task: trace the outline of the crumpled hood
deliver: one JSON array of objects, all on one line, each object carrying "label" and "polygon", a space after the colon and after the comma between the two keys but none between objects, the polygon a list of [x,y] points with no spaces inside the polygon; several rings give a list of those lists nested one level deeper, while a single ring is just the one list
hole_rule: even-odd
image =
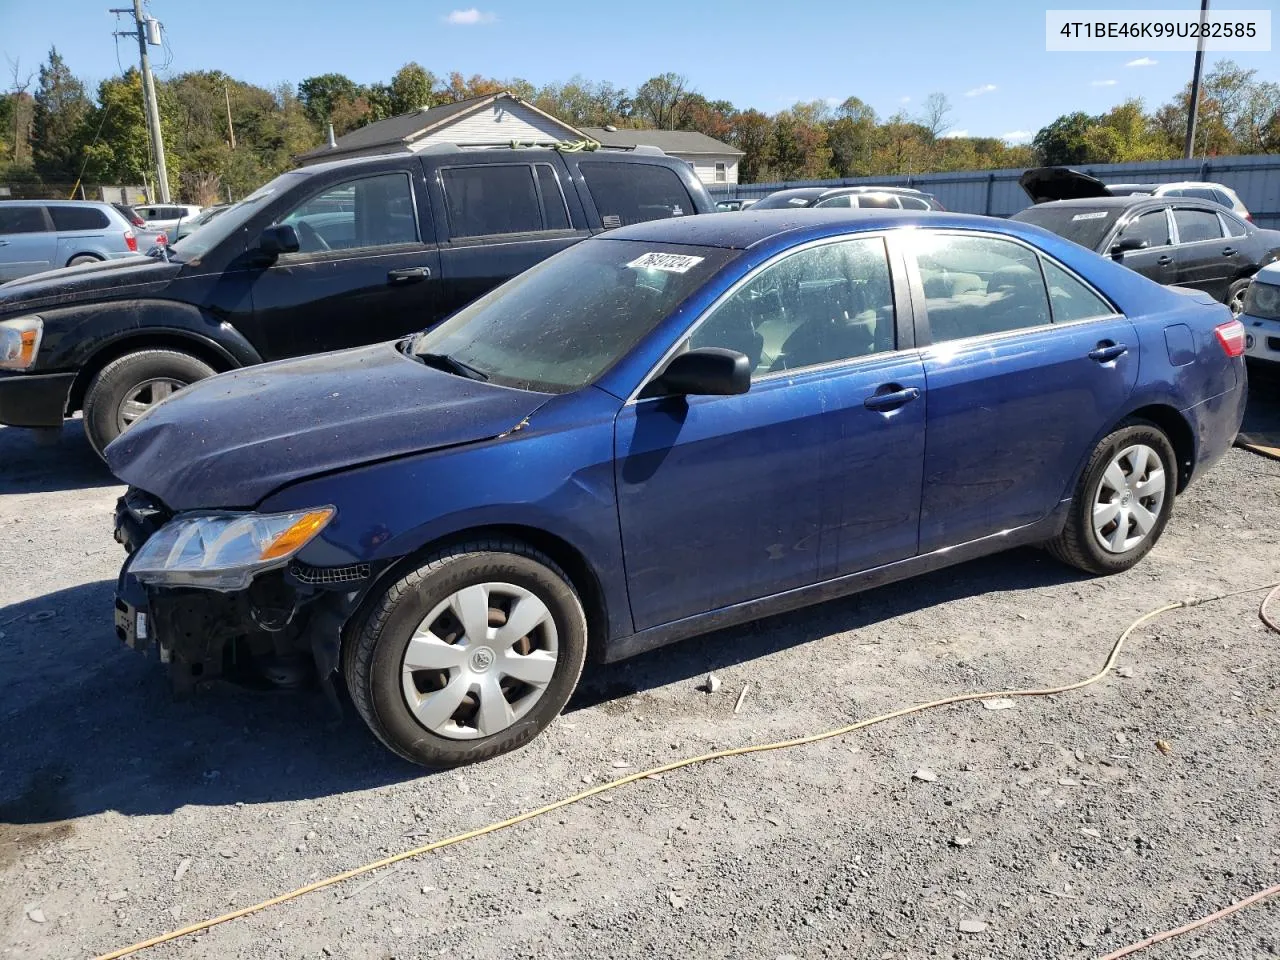
[{"label": "crumpled hood", "polygon": [[0,314],[11,314],[17,309],[28,310],[51,306],[63,306],[83,301],[109,297],[146,295],[148,288],[164,286],[181,271],[181,263],[141,255],[46,271],[0,284]]},{"label": "crumpled hood", "polygon": [[1065,167],[1043,167],[1026,170],[1019,179],[1019,184],[1034,204],[1061,200],[1105,197],[1111,195],[1106,185],[1096,177]]},{"label": "crumpled hood", "polygon": [[195,383],[146,413],[104,451],[111,470],[118,478],[155,496],[173,510],[252,507],[270,493],[291,481],[371,461],[488,439],[509,432],[547,400],[548,395],[492,385],[432,369],[399,352],[394,342],[245,368]]}]

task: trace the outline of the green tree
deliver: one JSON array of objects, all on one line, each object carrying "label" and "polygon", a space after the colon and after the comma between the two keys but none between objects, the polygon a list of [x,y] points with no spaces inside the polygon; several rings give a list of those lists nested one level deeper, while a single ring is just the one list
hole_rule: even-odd
[{"label": "green tree", "polygon": [[131,68],[122,76],[101,81],[98,90],[98,103],[86,118],[84,128],[88,133],[85,150],[85,181],[93,183],[141,184],[154,178],[143,102],[141,76],[136,69]]},{"label": "green tree", "polygon": [[682,114],[684,105],[690,94],[687,78],[680,74],[668,72],[649,79],[638,88],[634,98],[634,114],[641,121],[659,129],[675,129]]},{"label": "green tree", "polygon": [[872,174],[871,161],[878,126],[876,112],[868,105],[856,97],[850,96],[836,110],[836,117],[828,126],[828,142],[832,152],[832,166],[837,176],[842,177],[866,176]]},{"label": "green tree", "polygon": [[1086,134],[1097,123],[1096,119],[1079,111],[1058,117],[1050,124],[1038,131],[1031,143],[1041,163],[1048,166],[1085,163],[1089,161],[1089,145]]},{"label": "green tree", "polygon": [[38,85],[35,93],[32,132],[32,146],[35,167],[44,178],[52,180],[74,180],[78,175],[82,160],[81,128],[91,106],[82,82],[75,77],[55,48],[51,47],[47,62],[40,67]]},{"label": "green tree", "polygon": [[416,62],[410,62],[401,67],[392,78],[389,87],[389,115],[398,115],[412,112],[434,103],[434,90],[436,83],[435,76]]},{"label": "green tree", "polygon": [[334,108],[340,100],[354,101],[361,93],[361,88],[353,81],[341,73],[328,73],[304,79],[298,86],[297,95],[311,121],[322,129],[330,119]]}]

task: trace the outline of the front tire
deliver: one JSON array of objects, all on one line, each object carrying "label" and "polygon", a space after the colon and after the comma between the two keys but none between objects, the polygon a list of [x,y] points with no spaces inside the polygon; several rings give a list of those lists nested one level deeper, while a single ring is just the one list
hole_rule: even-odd
[{"label": "front tire", "polygon": [[1233,316],[1238,316],[1243,313],[1245,294],[1251,282],[1251,278],[1242,278],[1234,282],[1229,286],[1225,303],[1231,310]]},{"label": "front tire", "polygon": [[110,362],[94,376],[87,390],[83,407],[84,428],[90,443],[101,457],[105,447],[152,406],[183,387],[217,373],[211,366],[188,354],[168,349],[150,349],[128,354]]},{"label": "front tire", "polygon": [[1150,422],[1135,420],[1122,425],[1098,443],[1078,483],[1064,530],[1047,547],[1061,561],[1090,573],[1106,575],[1130,570],[1156,543],[1171,516],[1177,481],[1176,455],[1165,433]]},{"label": "front tire", "polygon": [[587,652],[587,626],[582,604],[570,581],[550,558],[516,541],[476,541],[443,550],[389,586],[377,598],[344,644],[343,667],[347,688],[358,713],[382,743],[406,760],[428,767],[452,767],[487,759],[523,746],[555,720],[576,686]]}]

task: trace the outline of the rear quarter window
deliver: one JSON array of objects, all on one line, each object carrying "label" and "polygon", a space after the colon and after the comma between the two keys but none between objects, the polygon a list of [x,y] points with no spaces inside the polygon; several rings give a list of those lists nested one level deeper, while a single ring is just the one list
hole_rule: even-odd
[{"label": "rear quarter window", "polygon": [[687,189],[674,171],[667,167],[648,163],[614,163],[598,161],[581,161],[579,166],[605,228],[610,229],[651,220],[684,216],[696,211]]},{"label": "rear quarter window", "polygon": [[105,212],[97,208],[79,207],[65,207],[53,206],[49,208],[55,230],[60,232],[69,231],[103,230],[109,226],[109,220]]}]

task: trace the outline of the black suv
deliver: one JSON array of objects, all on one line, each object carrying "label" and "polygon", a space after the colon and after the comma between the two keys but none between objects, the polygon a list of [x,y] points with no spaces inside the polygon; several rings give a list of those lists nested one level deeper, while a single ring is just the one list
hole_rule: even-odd
[{"label": "black suv", "polygon": [[443,144],[418,153],[358,158],[319,164],[283,174],[176,244],[135,258],[47,272],[0,286],[0,423],[23,427],[59,427],[65,417],[83,409],[87,437],[99,452],[153,404],[192,381],[244,365],[387,340],[428,327],[507,279],[596,232],[652,219],[714,212],[714,203],[687,163],[653,150],[569,152],[536,148],[471,150]]}]

